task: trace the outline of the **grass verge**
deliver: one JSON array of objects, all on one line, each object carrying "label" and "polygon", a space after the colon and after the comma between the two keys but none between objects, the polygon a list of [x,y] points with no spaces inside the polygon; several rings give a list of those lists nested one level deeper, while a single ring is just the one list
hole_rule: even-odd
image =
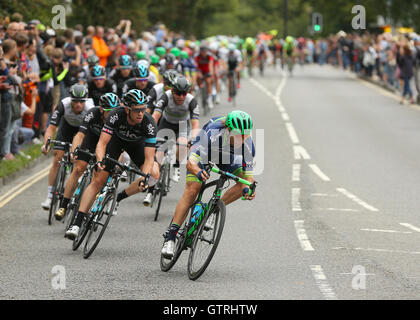
[{"label": "grass verge", "polygon": [[31,159],[27,159],[19,154],[15,155],[15,160],[4,160],[0,161],[0,177],[6,177],[14,173],[19,171],[28,165],[29,163],[42,155],[41,148],[42,144],[31,144],[22,150],[25,154],[31,156]]}]

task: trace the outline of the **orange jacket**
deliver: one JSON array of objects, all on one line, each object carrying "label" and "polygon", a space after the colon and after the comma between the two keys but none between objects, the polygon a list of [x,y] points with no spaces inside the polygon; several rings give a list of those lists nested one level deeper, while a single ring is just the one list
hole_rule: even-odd
[{"label": "orange jacket", "polygon": [[109,50],[109,49],[104,39],[94,36],[92,46],[100,60],[99,64],[104,67],[106,67],[108,57],[113,53]]}]

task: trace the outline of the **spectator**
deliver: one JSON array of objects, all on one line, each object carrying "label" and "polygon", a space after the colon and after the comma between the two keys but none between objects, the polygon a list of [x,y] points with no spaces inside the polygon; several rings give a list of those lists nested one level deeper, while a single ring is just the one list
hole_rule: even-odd
[{"label": "spectator", "polygon": [[30,159],[30,156],[24,154],[21,149],[25,145],[31,142],[34,135],[33,124],[33,119],[36,109],[37,99],[38,93],[35,87],[31,93],[31,103],[29,107],[23,102],[21,104],[21,116],[22,118],[18,120],[13,135],[11,149],[12,154],[19,154],[25,157]]},{"label": "spectator", "polygon": [[13,39],[16,34],[19,30],[19,23],[15,22],[11,22],[8,26],[6,32],[6,39]]},{"label": "spectator", "polygon": [[397,54],[397,62],[400,69],[400,79],[402,79],[404,83],[403,91],[401,100],[401,104],[404,104],[405,96],[408,94],[410,98],[410,103],[414,103],[413,92],[411,88],[410,81],[414,74],[414,57],[412,52],[408,44],[404,44],[406,45],[400,47],[400,49]]},{"label": "spectator", "polygon": [[93,41],[92,46],[100,60],[99,64],[104,67],[106,67],[108,58],[112,53],[109,49],[104,39],[103,38],[104,34],[104,30],[103,27],[99,26],[96,29],[96,33],[94,37],[93,36]]}]

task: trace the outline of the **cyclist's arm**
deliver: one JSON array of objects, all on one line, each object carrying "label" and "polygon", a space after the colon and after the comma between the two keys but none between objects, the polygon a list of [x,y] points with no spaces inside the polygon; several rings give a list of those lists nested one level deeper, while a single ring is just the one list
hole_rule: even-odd
[{"label": "cyclist's arm", "polygon": [[73,139],[71,151],[73,153],[76,148],[76,147],[80,147],[82,143],[85,136],[85,134],[81,131],[79,131],[75,136]]},{"label": "cyclist's arm", "polygon": [[156,104],[156,106],[152,116],[157,124],[159,120],[162,115],[164,109],[167,105],[169,100],[165,92]]},{"label": "cyclist's arm", "polygon": [[47,129],[44,136],[44,143],[43,148],[45,152],[44,152],[46,155],[47,150],[45,150],[45,146],[49,137],[53,138],[53,137],[56,131],[57,127],[57,126],[50,123],[50,124]]},{"label": "cyclist's arm", "polygon": [[100,162],[104,159],[106,151],[107,144],[108,144],[112,137],[112,135],[104,131],[102,131],[97,145],[95,153],[96,153],[96,158],[98,162]]}]

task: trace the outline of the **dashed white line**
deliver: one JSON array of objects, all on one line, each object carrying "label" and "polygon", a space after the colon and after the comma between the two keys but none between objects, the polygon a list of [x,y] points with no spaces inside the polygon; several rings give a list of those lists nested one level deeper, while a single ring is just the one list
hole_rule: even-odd
[{"label": "dashed white line", "polygon": [[293,164],[292,181],[293,181],[297,182],[301,180],[300,179],[301,165],[299,164]]},{"label": "dashed white line", "polygon": [[293,126],[292,123],[288,122],[285,124],[291,140],[293,144],[299,144],[299,139]]},{"label": "dashed white line", "polygon": [[337,188],[336,190],[355,202],[368,210],[375,212],[378,212],[379,210],[363,201],[343,188]]},{"label": "dashed white line", "polygon": [[401,223],[399,224],[410,229],[417,232],[420,232],[420,228],[417,227],[407,223]]},{"label": "dashed white line", "polygon": [[294,221],[296,231],[298,239],[303,250],[306,251],[314,251],[314,249],[311,244],[306,233],[306,231],[303,226],[304,222],[303,220],[298,220]]},{"label": "dashed white line", "polygon": [[321,180],[326,181],[331,181],[329,177],[322,172],[319,167],[315,164],[309,164],[309,166],[316,175],[318,175],[318,178],[319,176]]},{"label": "dashed white line", "polygon": [[311,265],[310,267],[311,269],[316,282],[320,290],[324,297],[328,300],[336,300],[338,299],[336,295],[330,285],[329,285],[325,275],[320,265]]},{"label": "dashed white line", "polygon": [[317,210],[326,211],[336,211],[341,212],[339,211],[344,212],[360,212],[360,210],[353,209],[341,208],[321,208]]},{"label": "dashed white line", "polygon": [[420,252],[407,251],[401,250],[380,249],[370,248],[354,248],[338,247],[334,247],[333,250],[348,250],[365,251],[384,252],[391,253],[395,253],[414,254],[420,254]]},{"label": "dashed white line", "polygon": [[302,159],[307,160],[311,159],[306,149],[299,145],[295,146],[293,146],[294,154],[294,156],[295,160],[299,160]]},{"label": "dashed white line", "polygon": [[302,211],[300,201],[299,202],[300,194],[300,188],[292,188],[292,211]]},{"label": "dashed white line", "polygon": [[391,230],[372,229],[359,229],[362,231],[376,232],[391,233],[398,233],[407,234],[411,234],[412,232],[401,231]]},{"label": "dashed white line", "polygon": [[330,194],[318,193],[314,193],[310,195],[312,196],[327,197],[338,197],[338,195],[336,194]]}]

